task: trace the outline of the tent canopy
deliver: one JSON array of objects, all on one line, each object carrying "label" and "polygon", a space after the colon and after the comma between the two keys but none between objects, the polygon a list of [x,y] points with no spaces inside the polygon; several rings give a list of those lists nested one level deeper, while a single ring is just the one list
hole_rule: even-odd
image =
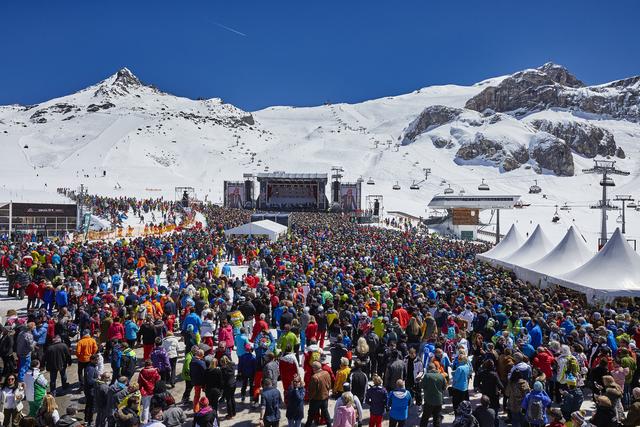
[{"label": "tent canopy", "polygon": [[225,234],[230,235],[267,235],[271,241],[277,240],[279,236],[286,233],[288,229],[286,226],[280,224],[270,220],[260,220],[262,221],[251,222],[225,231]]},{"label": "tent canopy", "polygon": [[534,284],[539,284],[546,287],[546,276],[556,275],[560,275],[575,269],[583,265],[595,255],[587,246],[583,239],[577,231],[574,226],[571,226],[561,241],[546,255],[537,261],[524,265],[519,265],[515,267],[515,272],[517,277],[522,280]]},{"label": "tent canopy", "polygon": [[509,256],[510,255],[520,248],[524,240],[516,228],[515,224],[513,224],[503,239],[498,244],[488,251],[484,253],[475,255],[477,259],[483,261],[490,263],[494,263],[496,259]]},{"label": "tent canopy", "polygon": [[589,301],[594,298],[610,300],[616,297],[640,297],[640,256],[631,248],[618,228],[600,252],[583,265],[567,273],[549,278],[550,282],[587,294]]},{"label": "tent canopy", "polygon": [[543,257],[552,249],[553,245],[546,236],[540,225],[537,225],[530,237],[527,240],[520,248],[513,253],[505,257],[496,258],[496,264],[512,270],[515,266],[524,265],[537,261]]}]

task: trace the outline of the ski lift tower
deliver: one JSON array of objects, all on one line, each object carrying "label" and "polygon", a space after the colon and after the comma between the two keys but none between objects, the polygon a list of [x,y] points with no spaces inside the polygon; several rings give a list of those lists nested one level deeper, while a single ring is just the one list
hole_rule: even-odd
[{"label": "ski lift tower", "polygon": [[619,201],[622,202],[622,233],[625,234],[626,230],[626,226],[625,207],[625,202],[630,201],[628,202],[635,200],[629,195],[616,195],[615,201]]},{"label": "ski lift tower", "polygon": [[600,184],[602,187],[602,198],[601,229],[601,236],[599,240],[599,249],[608,241],[606,218],[607,220],[607,187],[615,185],[608,175],[618,175],[629,176],[629,172],[620,170],[615,167],[615,160],[594,160],[594,167],[589,169],[583,169],[583,173],[590,174],[601,174],[602,178]]}]

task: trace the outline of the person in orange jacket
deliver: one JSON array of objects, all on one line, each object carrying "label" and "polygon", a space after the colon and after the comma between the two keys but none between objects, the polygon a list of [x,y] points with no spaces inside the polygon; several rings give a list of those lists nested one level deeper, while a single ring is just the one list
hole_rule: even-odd
[{"label": "person in orange jacket", "polygon": [[76,356],[78,360],[78,377],[80,384],[83,384],[84,372],[87,366],[89,365],[91,356],[97,353],[98,349],[98,345],[93,337],[91,337],[90,331],[87,329],[83,331],[82,338],[78,341],[76,349]]}]

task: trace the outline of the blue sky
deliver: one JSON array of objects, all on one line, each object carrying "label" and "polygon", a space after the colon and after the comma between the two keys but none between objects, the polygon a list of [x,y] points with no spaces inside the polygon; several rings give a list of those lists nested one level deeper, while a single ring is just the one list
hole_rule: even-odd
[{"label": "blue sky", "polygon": [[552,61],[563,64],[585,82],[592,84],[640,74],[640,35],[637,22],[640,12],[639,1],[547,0],[386,1],[330,0],[316,2],[298,1],[170,1],[158,0],[8,1],[0,1],[0,104],[37,102],[68,94],[101,80],[126,65],[142,80],[177,95],[192,97],[219,97],[249,111],[272,105],[314,105],[326,102],[353,102],[407,92],[434,84],[467,84]]}]

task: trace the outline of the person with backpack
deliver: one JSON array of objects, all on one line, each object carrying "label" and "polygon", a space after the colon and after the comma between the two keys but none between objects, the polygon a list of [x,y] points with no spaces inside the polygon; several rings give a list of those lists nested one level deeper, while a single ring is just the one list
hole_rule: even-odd
[{"label": "person with backpack", "polygon": [[120,375],[130,378],[133,376],[137,367],[137,356],[135,350],[126,343],[121,343],[122,351],[120,366]]},{"label": "person with backpack", "polygon": [[153,364],[153,366],[157,369],[160,376],[165,382],[165,384],[169,380],[171,372],[171,367],[169,358],[168,354],[166,350],[162,345],[162,338],[156,336],[154,348],[150,354],[150,358]]},{"label": "person with backpack", "polygon": [[472,413],[472,407],[470,401],[465,400],[460,403],[455,411],[455,417],[451,427],[480,427],[478,421]]},{"label": "person with backpack", "polygon": [[544,385],[539,381],[535,381],[533,390],[527,394],[522,402],[522,407],[525,411],[525,418],[531,427],[535,427],[544,426],[548,423],[547,410],[551,405],[552,402],[550,398],[544,390]]},{"label": "person with backpack", "polygon": [[24,378],[25,390],[25,398],[29,405],[29,417],[35,417],[41,405],[48,388],[48,382],[43,374],[40,370],[40,362],[34,359],[31,363],[31,369],[26,373]]}]

